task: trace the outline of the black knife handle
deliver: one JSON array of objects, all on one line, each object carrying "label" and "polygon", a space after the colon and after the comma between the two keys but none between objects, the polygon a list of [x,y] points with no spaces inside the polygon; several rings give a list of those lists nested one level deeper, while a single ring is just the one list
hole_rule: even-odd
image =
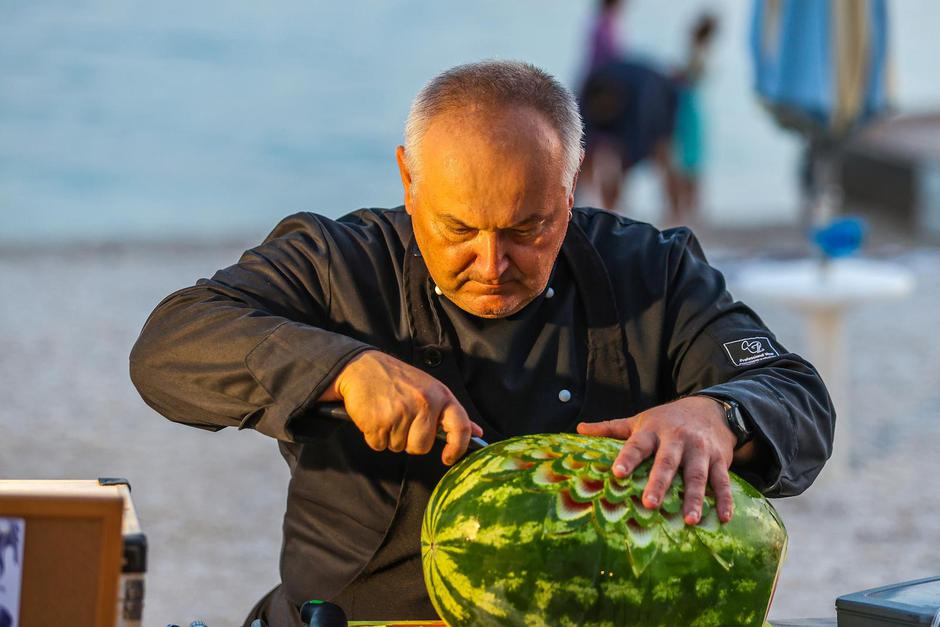
[{"label": "black knife handle", "polygon": [[[318,417],[339,420],[352,421],[343,404],[339,402],[324,402],[317,404],[315,411]],[[471,436],[468,446],[468,451],[473,451],[478,450],[488,445],[486,441],[476,436]],[[436,437],[439,440],[446,443],[446,433],[442,430],[438,430]]]}]

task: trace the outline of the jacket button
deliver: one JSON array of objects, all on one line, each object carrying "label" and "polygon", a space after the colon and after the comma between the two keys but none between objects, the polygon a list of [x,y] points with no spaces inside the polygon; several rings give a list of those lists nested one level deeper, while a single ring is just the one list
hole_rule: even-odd
[{"label": "jacket button", "polygon": [[442,363],[443,355],[441,351],[434,347],[427,347],[422,352],[422,360],[425,365],[431,367],[437,367]]}]

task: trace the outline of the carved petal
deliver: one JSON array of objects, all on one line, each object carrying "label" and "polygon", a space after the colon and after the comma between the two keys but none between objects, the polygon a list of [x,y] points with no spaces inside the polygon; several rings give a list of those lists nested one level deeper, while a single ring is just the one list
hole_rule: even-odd
[{"label": "carved petal", "polygon": [[553,470],[551,462],[544,462],[537,468],[532,477],[535,484],[543,486],[549,486],[561,484],[567,482],[570,477],[558,474]]},{"label": "carved petal", "polygon": [[584,503],[573,500],[568,490],[563,490],[557,494],[556,505],[556,512],[559,518],[566,521],[578,519],[590,515],[593,509],[593,503]]},{"label": "carved petal", "polygon": [[617,503],[613,503],[603,498],[599,498],[596,502],[595,508],[597,517],[610,523],[614,523],[624,518],[630,510],[629,505],[623,502]]}]

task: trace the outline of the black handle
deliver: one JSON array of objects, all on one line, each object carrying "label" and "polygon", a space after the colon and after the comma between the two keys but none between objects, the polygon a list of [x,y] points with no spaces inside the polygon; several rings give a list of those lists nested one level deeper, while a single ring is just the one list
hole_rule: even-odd
[{"label": "black handle", "polygon": [[[319,403],[316,407],[316,413],[318,417],[331,419],[352,421],[343,404],[338,402]],[[468,445],[468,451],[473,451],[481,449],[489,444],[486,441],[476,436],[471,436]],[[436,435],[437,439],[446,443],[446,435],[444,431],[439,430]]]},{"label": "black handle", "polygon": [[301,620],[305,627],[346,627],[347,623],[347,618],[342,608],[335,604],[319,600],[311,600],[304,603],[300,610]]}]

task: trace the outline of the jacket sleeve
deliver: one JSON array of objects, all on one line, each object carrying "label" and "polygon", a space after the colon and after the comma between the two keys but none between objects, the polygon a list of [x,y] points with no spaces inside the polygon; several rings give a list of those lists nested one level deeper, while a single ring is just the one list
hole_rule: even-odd
[{"label": "jacket sleeve", "polygon": [[225,427],[252,428],[280,440],[293,441],[293,421],[320,396],[348,361],[370,346],[351,338],[329,331],[331,254],[319,222],[311,214],[298,214],[282,221],[263,244],[246,252],[236,264],[167,297],[158,305],[147,321],[130,355],[130,377],[145,402],[170,420],[215,431]]},{"label": "jacket sleeve", "polygon": [[707,263],[698,242],[687,229],[673,231],[673,242],[669,255],[666,311],[667,351],[678,396],[699,393],[738,401],[766,456],[747,467],[732,468],[769,496],[787,496],[799,494],[811,484],[831,454],[835,416],[830,397],[817,371],[809,362],[785,349],[750,308],[734,300],[726,288],[723,275]]}]

